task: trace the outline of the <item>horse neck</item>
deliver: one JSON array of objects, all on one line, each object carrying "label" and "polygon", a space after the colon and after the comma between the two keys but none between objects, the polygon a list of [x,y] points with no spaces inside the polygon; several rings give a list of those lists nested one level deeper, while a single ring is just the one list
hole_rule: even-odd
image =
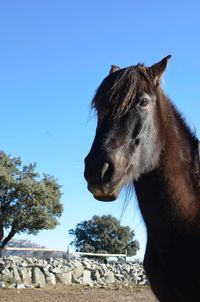
[{"label": "horse neck", "polygon": [[[160,156],[159,165],[154,170],[141,177],[137,183],[135,183],[136,192],[142,212],[146,217],[148,219],[150,208],[153,205],[155,212],[157,209],[157,215],[163,210],[163,216],[165,211],[169,211],[167,215],[172,215],[180,220],[186,220],[195,223],[200,216],[199,195],[199,180],[195,173],[196,170],[194,158],[195,150],[195,145],[197,145],[197,140],[192,135],[180,115],[171,103],[166,98],[161,105],[166,104],[165,116],[166,118],[160,122],[160,124],[162,135],[162,143],[163,147]],[[148,190],[148,196],[143,192]],[[145,203],[149,203],[147,207],[146,207]]]}]

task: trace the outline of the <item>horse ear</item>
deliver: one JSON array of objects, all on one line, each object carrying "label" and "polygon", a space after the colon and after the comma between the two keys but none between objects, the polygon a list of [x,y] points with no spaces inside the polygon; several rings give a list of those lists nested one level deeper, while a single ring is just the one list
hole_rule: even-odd
[{"label": "horse ear", "polygon": [[111,65],[111,68],[109,74],[110,74],[119,70],[120,70],[120,67],[119,67],[115,65]]},{"label": "horse ear", "polygon": [[168,61],[171,57],[171,55],[168,55],[159,62],[155,64],[150,67],[151,73],[153,77],[153,80],[156,86],[158,85],[160,81],[167,66]]}]

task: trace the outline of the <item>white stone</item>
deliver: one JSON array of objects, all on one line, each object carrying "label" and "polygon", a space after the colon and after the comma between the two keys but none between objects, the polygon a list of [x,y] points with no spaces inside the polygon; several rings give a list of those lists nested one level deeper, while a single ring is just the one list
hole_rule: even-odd
[{"label": "white stone", "polygon": [[31,285],[32,283],[31,269],[29,268],[21,267],[17,269],[19,270],[18,271],[21,278],[23,284],[24,283],[26,285]]},{"label": "white stone", "polygon": [[34,283],[36,287],[43,288],[45,287],[45,277],[41,270],[39,268],[35,267],[33,269],[32,275],[33,273],[33,283]]},{"label": "white stone", "polygon": [[76,278],[80,278],[83,274],[84,270],[84,267],[81,265],[77,267],[76,266],[72,273],[72,275],[76,280]]},{"label": "white stone", "polygon": [[0,288],[5,288],[5,283],[2,281],[0,281]]},{"label": "white stone", "polygon": [[67,285],[71,284],[72,280],[72,276],[71,272],[66,272],[68,273],[57,273],[55,274],[56,280],[57,282],[63,284]]},{"label": "white stone", "polygon": [[22,281],[20,276],[16,265],[15,264],[12,266],[13,274],[13,279],[16,284],[20,284]]},{"label": "white stone", "polygon": [[111,284],[115,282],[114,273],[112,271],[108,271],[106,275],[105,280],[107,284]]},{"label": "white stone", "polygon": [[23,284],[17,284],[16,288],[19,289],[25,289],[27,287]]},{"label": "white stone", "polygon": [[87,270],[84,270],[83,275],[83,284],[91,285],[90,284],[92,283],[91,276],[91,271]]},{"label": "white stone", "polygon": [[57,284],[56,283],[56,278],[54,274],[49,272],[45,272],[46,279],[46,283],[53,285]]}]

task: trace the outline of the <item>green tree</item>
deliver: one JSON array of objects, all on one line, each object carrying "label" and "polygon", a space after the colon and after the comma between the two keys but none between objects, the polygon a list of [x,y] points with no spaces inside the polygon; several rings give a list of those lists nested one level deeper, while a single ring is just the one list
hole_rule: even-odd
[{"label": "green tree", "polygon": [[40,230],[47,229],[54,229],[58,223],[58,218],[62,215],[63,208],[60,200],[61,196],[60,186],[53,177],[44,174],[42,179],[36,171],[36,164],[23,165],[20,158],[12,158],[3,152],[0,152],[0,254],[8,242],[13,238],[15,234],[24,233],[32,234],[36,235]]},{"label": "green tree", "polygon": [[114,217],[110,215],[106,215],[102,216],[93,216],[92,219],[77,224],[76,228],[69,230],[69,234],[73,236],[74,240],[69,244],[75,246],[76,250],[80,252],[111,253],[123,253],[127,250],[128,255],[132,256],[136,254],[139,247],[139,242],[133,239],[135,235],[133,230],[132,230],[127,226],[121,226],[119,221]]}]

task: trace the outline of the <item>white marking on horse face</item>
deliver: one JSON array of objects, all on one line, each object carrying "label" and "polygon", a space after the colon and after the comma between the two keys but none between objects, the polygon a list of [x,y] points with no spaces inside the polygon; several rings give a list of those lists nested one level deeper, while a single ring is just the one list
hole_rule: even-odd
[{"label": "white marking on horse face", "polygon": [[133,179],[136,180],[143,174],[151,171],[158,165],[159,161],[161,146],[159,146],[158,131],[156,121],[156,110],[155,112],[156,104],[156,96],[145,93],[140,96],[140,100],[145,98],[149,101],[149,105],[143,109],[147,111],[147,114],[143,123],[142,129],[139,135],[140,142],[136,150],[133,154],[132,158],[133,172]]}]

